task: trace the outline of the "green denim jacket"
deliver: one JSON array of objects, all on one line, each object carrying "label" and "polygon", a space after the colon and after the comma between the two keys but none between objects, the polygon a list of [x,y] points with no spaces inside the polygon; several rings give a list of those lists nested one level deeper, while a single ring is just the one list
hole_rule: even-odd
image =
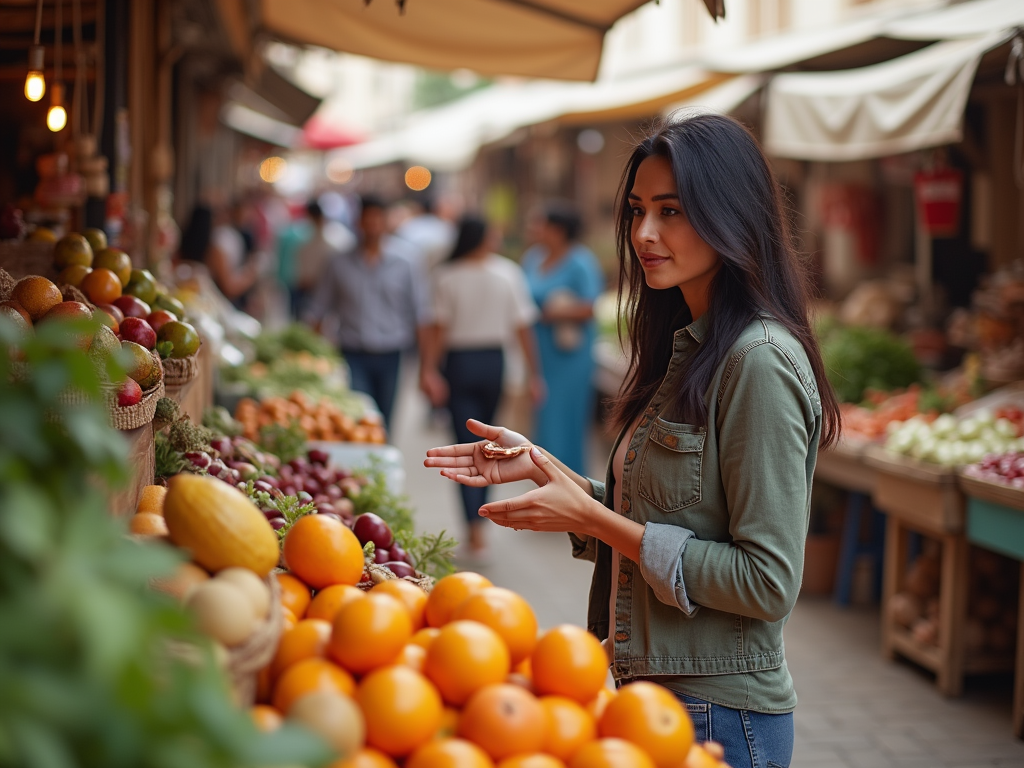
[{"label": "green denim jacket", "polygon": [[[746,327],[720,365],[707,391],[708,427],[669,422],[662,416],[681,367],[705,336],[708,320],[706,315],[674,335],[673,353],[664,381],[638,423],[624,458],[620,511],[645,526],[638,564],[620,557],[613,633],[614,652],[613,675],[617,680],[664,675],[722,675],[774,669],[784,664],[783,626],[796,601],[801,582],[812,478],[821,428],[821,407],[817,386],[801,344],[783,326],[766,317]],[[603,541],[571,535],[574,557],[595,561],[588,611],[588,628],[602,640],[609,636],[611,550]],[[593,481],[595,497],[611,509],[612,467],[609,460],[605,483]]]}]

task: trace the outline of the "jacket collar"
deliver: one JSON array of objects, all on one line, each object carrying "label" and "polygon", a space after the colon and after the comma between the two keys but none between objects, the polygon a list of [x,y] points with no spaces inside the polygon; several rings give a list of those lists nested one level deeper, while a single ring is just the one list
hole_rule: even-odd
[{"label": "jacket collar", "polygon": [[698,343],[702,343],[706,337],[709,327],[709,313],[705,312],[702,316],[685,327],[675,332],[674,337],[676,341],[680,340],[685,333],[691,337]]}]

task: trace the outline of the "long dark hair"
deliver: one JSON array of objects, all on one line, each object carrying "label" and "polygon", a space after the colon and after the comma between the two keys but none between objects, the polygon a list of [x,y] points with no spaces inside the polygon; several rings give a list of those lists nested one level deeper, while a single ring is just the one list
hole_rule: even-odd
[{"label": "long dark hair", "polygon": [[838,403],[826,377],[822,357],[808,320],[808,278],[792,243],[781,191],[755,138],[738,122],[722,115],[702,114],[656,125],[636,146],[625,168],[619,192],[616,238],[620,262],[619,301],[629,316],[628,336],[631,346],[630,373],[615,403],[614,419],[619,428],[633,423],[657,391],[672,355],[673,334],[693,321],[680,289],[654,290],[647,285],[631,241],[632,208],[628,199],[640,162],[654,155],[669,160],[683,211],[698,235],[715,250],[723,263],[709,286],[709,331],[683,373],[672,407],[685,422],[704,426],[708,415],[704,396],[719,365],[742,331],[761,313],[769,314],[801,342],[812,367],[822,402],[823,424],[821,446],[832,445],[841,431]]},{"label": "long dark hair", "polygon": [[181,238],[179,249],[180,258],[204,263],[210,245],[213,227],[213,216],[211,208],[204,204],[197,204],[193,209],[189,222]]},{"label": "long dark hair", "polygon": [[481,217],[474,215],[466,215],[460,220],[455,244],[449,257],[449,261],[455,261],[477,250],[484,241],[488,228],[487,222]]}]

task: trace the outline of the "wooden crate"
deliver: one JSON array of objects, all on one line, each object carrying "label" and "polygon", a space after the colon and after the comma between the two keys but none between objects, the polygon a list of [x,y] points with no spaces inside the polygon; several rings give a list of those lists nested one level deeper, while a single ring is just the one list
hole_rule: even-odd
[{"label": "wooden crate", "polygon": [[829,483],[845,490],[870,494],[874,492],[879,470],[863,461],[864,452],[868,446],[868,443],[843,440],[839,444],[827,450],[818,452],[814,475],[816,479]]},{"label": "wooden crate", "polygon": [[963,532],[966,514],[964,496],[960,489],[956,472],[952,469],[897,456],[873,445],[864,451],[864,462],[877,470],[876,485],[873,492],[875,506],[890,515],[898,517],[919,532],[941,536],[948,533]]},{"label": "wooden crate", "polygon": [[154,432],[152,422],[136,429],[119,432],[128,442],[130,475],[128,483],[124,487],[109,493],[109,508],[112,514],[119,517],[134,515],[143,487],[154,483],[155,456]]}]

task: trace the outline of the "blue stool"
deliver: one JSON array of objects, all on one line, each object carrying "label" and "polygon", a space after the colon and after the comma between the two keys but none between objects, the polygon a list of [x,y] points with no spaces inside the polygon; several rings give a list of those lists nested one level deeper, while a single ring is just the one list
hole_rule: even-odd
[{"label": "blue stool", "polygon": [[[851,594],[854,565],[859,555],[868,554],[872,557],[874,575],[872,591],[874,601],[879,602],[881,595],[884,547],[885,543],[885,516],[873,507],[868,495],[860,492],[850,491],[842,532],[834,596],[835,602],[841,605],[849,605]],[[870,510],[871,518],[870,524],[871,532],[869,540],[863,543],[860,541],[863,518],[867,510]]]}]

